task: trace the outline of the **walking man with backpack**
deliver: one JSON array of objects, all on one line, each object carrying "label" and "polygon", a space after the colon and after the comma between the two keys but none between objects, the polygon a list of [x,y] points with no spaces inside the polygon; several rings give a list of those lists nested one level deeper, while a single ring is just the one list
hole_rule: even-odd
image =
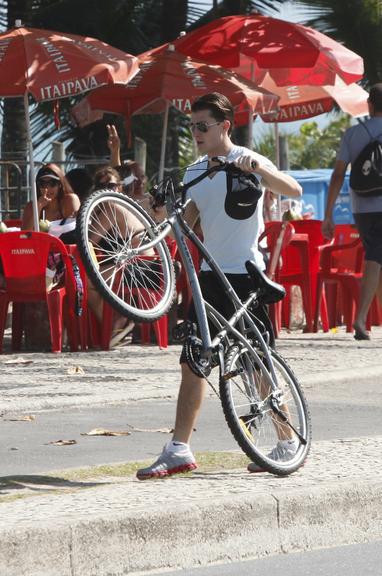
[{"label": "walking man with backpack", "polygon": [[347,167],[351,163],[350,186],[353,216],[365,250],[365,264],[361,287],[360,298],[353,327],[355,340],[369,340],[370,336],[366,329],[366,319],[369,308],[376,293],[382,304],[382,146],[382,82],[372,86],[369,93],[368,103],[370,119],[351,127],[344,133],[329,187],[325,216],[322,226],[323,235],[330,240],[333,236],[335,227],[332,216],[334,205],[343,183]]}]

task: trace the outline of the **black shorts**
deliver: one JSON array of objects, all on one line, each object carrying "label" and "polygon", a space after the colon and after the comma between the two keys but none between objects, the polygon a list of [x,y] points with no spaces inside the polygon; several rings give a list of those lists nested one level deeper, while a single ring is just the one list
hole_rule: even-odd
[{"label": "black shorts", "polygon": [[354,214],[354,219],[363,244],[365,252],[365,260],[368,260],[376,262],[382,266],[382,212],[373,212],[371,213],[358,213]]},{"label": "black shorts", "polygon": [[[228,320],[235,312],[235,308],[231,301],[227,296],[223,288],[216,277],[212,272],[202,272],[198,276],[203,298]],[[245,301],[249,295],[255,288],[253,279],[248,274],[226,274],[226,278],[230,283],[241,301]],[[266,306],[258,306],[255,313],[260,322],[259,323],[260,329],[264,324],[270,335],[270,345],[274,348],[274,335],[272,325],[269,318]],[[193,301],[191,301],[187,317],[189,321],[197,323],[196,315]],[[212,339],[216,335],[217,331],[216,327],[209,321],[209,327]],[[183,349],[180,358],[180,363],[185,362],[185,355]]]}]

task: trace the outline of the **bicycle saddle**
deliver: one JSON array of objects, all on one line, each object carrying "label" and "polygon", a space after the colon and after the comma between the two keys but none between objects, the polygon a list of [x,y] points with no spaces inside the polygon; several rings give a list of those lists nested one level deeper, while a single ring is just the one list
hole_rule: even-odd
[{"label": "bicycle saddle", "polygon": [[249,260],[244,263],[248,273],[254,282],[255,287],[258,291],[259,299],[263,304],[270,304],[275,303],[281,300],[285,297],[286,291],[284,287],[268,278],[262,270],[258,268],[255,262]]}]

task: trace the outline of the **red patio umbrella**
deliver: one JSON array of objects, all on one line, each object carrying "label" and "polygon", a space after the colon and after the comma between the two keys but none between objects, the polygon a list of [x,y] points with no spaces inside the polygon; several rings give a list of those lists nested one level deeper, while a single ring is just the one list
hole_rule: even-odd
[{"label": "red patio umbrella", "polygon": [[330,112],[336,104],[345,112],[355,117],[364,116],[368,114],[368,109],[367,100],[369,95],[362,87],[354,83],[347,85],[342,82],[339,78],[334,86],[298,86],[278,87],[268,74],[261,85],[279,96],[278,109],[276,112],[266,113],[261,113],[261,118],[266,122],[289,122],[313,117],[326,112]]},{"label": "red patio umbrella", "polygon": [[302,84],[325,85],[334,84],[338,75],[347,84],[360,80],[363,75],[363,59],[329,37],[311,28],[298,24],[256,14],[246,16],[229,16],[217,19],[173,41],[177,50],[193,58],[226,67],[233,68],[242,75],[260,84],[267,70],[278,86]]},{"label": "red patio umbrella", "polygon": [[96,39],[46,30],[21,27],[21,23],[16,21],[16,27],[0,34],[0,97],[11,97],[24,96],[24,101],[31,175],[31,185],[35,228],[38,229],[38,221],[36,191],[34,177],[33,149],[30,128],[28,101],[28,93],[38,102],[58,99],[89,91],[106,84],[117,83],[125,83],[135,75],[138,69],[137,58],[112,47]]},{"label": "red patio umbrella", "polygon": [[140,69],[137,75],[125,86],[108,86],[92,91],[86,99],[91,108],[116,113],[123,114],[128,117],[134,114],[143,113],[156,113],[164,111],[164,118],[160,170],[160,179],[163,175],[167,122],[169,106],[172,105],[184,113],[190,112],[192,100],[208,92],[218,91],[223,93],[229,97],[233,105],[246,110],[247,117],[259,113],[264,113],[276,110],[278,97],[266,90],[259,88],[254,84],[234,73],[216,66],[210,66],[196,61],[175,51],[172,45],[168,45],[160,51],[156,49],[139,55]]}]

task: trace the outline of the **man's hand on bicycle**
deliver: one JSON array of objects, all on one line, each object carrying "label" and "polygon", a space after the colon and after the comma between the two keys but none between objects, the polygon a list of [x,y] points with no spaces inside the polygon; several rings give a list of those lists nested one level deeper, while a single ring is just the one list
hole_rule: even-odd
[{"label": "man's hand on bicycle", "polygon": [[252,173],[256,171],[257,172],[261,167],[258,162],[254,154],[243,154],[232,163],[237,167],[244,172]]}]

